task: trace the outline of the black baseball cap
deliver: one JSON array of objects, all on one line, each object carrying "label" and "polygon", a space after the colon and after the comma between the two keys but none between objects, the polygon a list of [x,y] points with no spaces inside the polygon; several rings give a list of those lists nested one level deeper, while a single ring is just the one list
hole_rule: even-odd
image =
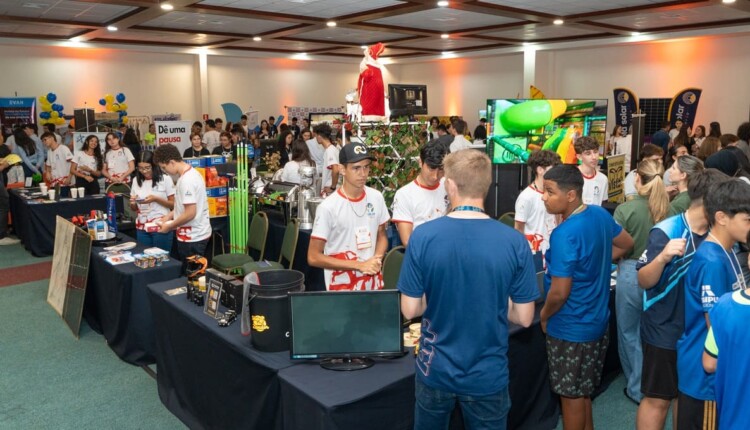
[{"label": "black baseball cap", "polygon": [[351,142],[342,148],[339,154],[339,160],[340,164],[355,163],[361,161],[365,159],[375,160],[375,157],[372,156],[367,148],[364,144],[356,142]]}]

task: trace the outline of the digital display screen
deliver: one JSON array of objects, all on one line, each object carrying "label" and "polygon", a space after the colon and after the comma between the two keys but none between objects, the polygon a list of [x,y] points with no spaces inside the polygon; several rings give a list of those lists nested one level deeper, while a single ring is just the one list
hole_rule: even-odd
[{"label": "digital display screen", "polygon": [[291,322],[291,358],[296,359],[312,358],[401,354],[403,345],[399,291],[394,290],[380,291],[293,293],[289,295]]},{"label": "digital display screen", "polygon": [[604,99],[558,99],[542,100],[520,99],[491,99],[487,101],[488,138],[488,152],[494,164],[506,164],[523,162],[523,154],[529,151],[544,149],[555,151],[560,155],[563,163],[576,163],[573,143],[579,136],[591,136],[598,140],[602,149],[606,136],[606,121],[608,100]]}]

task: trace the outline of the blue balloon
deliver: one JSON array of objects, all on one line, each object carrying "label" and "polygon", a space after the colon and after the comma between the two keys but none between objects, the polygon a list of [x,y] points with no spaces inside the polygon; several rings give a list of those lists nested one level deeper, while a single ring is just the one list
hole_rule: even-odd
[{"label": "blue balloon", "polygon": [[126,96],[122,93],[118,93],[116,96],[116,99],[118,103],[122,103],[126,100]]},{"label": "blue balloon", "polygon": [[119,112],[121,117],[122,116],[127,116],[127,114],[128,114],[126,110],[121,110]]},{"label": "blue balloon", "polygon": [[51,92],[49,93],[48,93],[46,97],[48,102],[50,103],[54,103],[55,102],[57,98],[55,94]]},{"label": "blue balloon", "polygon": [[[61,113],[64,109],[64,106],[59,104],[57,104],[53,106],[53,109]],[[55,107],[56,105],[56,109]]]},{"label": "blue balloon", "polygon": [[39,114],[40,118],[45,119],[49,119],[50,117],[50,113],[45,111],[44,111]]},{"label": "blue balloon", "polygon": [[105,99],[104,100],[103,98],[99,100],[99,104],[102,106],[106,106],[107,103]]}]

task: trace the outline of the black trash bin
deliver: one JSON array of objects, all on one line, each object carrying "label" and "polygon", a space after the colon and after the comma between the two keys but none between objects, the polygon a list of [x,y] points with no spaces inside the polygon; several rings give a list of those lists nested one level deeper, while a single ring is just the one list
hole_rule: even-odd
[{"label": "black trash bin", "polygon": [[[289,350],[289,321],[288,292],[304,291],[304,274],[294,270],[269,270],[260,272],[254,272],[245,276],[244,283],[248,285],[250,290],[249,307],[251,318],[251,342],[254,348],[266,352],[276,352]],[[253,276],[257,276],[257,281],[253,282]]]}]

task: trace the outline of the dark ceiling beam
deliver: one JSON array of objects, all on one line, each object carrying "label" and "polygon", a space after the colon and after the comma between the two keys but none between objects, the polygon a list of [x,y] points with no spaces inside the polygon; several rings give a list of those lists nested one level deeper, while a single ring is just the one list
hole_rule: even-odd
[{"label": "dark ceiling beam", "polygon": [[476,1],[467,1],[469,2],[457,3],[451,2],[450,8],[466,11],[515,19],[521,21],[546,22],[550,22],[558,17],[553,15],[542,13],[532,12],[532,11]]},{"label": "dark ceiling beam", "polygon": [[624,17],[649,13],[672,11],[694,8],[700,6],[707,6],[718,2],[711,0],[678,0],[666,3],[650,4],[632,7],[614,9],[610,9],[602,12],[593,12],[580,14],[576,14],[564,17],[566,24],[581,21],[589,21]]},{"label": "dark ceiling beam", "polygon": [[26,17],[7,15],[0,15],[0,22],[16,22],[26,24],[31,24],[48,25],[60,27],[60,26],[69,28],[88,29],[94,30],[103,27],[99,24],[87,22],[73,21],[51,19]]},{"label": "dark ceiling beam", "polygon": [[352,23],[376,20],[382,18],[386,18],[434,9],[436,6],[434,2],[430,5],[411,2],[405,4],[386,7],[368,11],[333,18],[338,24],[347,23]]},{"label": "dark ceiling beam", "polygon": [[297,15],[269,12],[255,10],[217,6],[204,5],[188,0],[187,3],[193,3],[190,5],[179,9],[186,12],[212,15],[227,16],[254,19],[293,23],[313,24],[325,23],[326,19],[321,18]]}]

